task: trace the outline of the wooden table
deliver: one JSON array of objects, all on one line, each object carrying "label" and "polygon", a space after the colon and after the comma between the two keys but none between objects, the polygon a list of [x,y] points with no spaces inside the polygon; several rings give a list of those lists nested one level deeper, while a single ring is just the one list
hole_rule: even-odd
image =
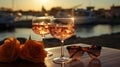
[{"label": "wooden table", "polygon": [[[50,57],[46,57],[45,63],[29,63],[31,62],[27,63],[29,62],[25,63],[27,62],[22,62],[8,63],[0,63],[0,67],[120,67],[120,50],[111,48],[102,47],[102,49],[100,57],[99,56],[97,60],[91,60],[91,59],[87,53],[83,53],[85,54],[82,56],[80,61],[76,61],[66,64],[56,64],[53,62],[52,61],[53,58],[61,56],[60,55],[60,47],[54,47],[52,48],[45,48],[48,50],[53,53],[54,53],[54,55]],[[65,47],[65,56],[69,56],[68,52],[67,51]],[[84,44],[76,44],[74,45],[87,46]],[[73,45],[75,44],[70,44]]]},{"label": "wooden table", "polygon": [[[52,59],[56,57],[59,57],[60,55],[60,47],[55,47],[53,48],[48,48],[49,50],[50,51],[54,53],[55,54],[51,57],[46,58],[46,61],[45,62],[47,67],[120,67],[120,50],[111,48],[102,47],[102,49],[100,57],[99,56],[97,60],[92,60],[87,53],[83,53],[85,54],[82,56],[80,61],[71,62],[71,63],[63,65],[65,64],[63,64],[59,65],[61,64],[56,64],[52,62]],[[65,48],[65,56],[69,56],[67,51]],[[85,44],[76,44],[74,45],[86,46]],[[75,44],[71,44],[73,45]]]}]

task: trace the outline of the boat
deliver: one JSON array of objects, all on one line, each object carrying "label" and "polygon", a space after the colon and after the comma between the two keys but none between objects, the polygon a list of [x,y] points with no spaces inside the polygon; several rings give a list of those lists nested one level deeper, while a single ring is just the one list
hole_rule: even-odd
[{"label": "boat", "polygon": [[14,20],[15,18],[13,14],[12,13],[4,12],[0,12],[0,31],[8,29],[8,30],[14,28]]},{"label": "boat", "polygon": [[93,12],[89,10],[82,9],[78,9],[74,11],[75,23],[76,24],[91,23],[95,22],[97,18],[95,17],[94,12]]}]

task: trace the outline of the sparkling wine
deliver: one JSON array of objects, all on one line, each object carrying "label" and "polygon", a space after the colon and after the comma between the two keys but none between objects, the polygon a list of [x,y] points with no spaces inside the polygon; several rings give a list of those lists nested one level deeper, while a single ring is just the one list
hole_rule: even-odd
[{"label": "sparkling wine", "polygon": [[75,29],[74,31],[74,26],[50,26],[49,30],[50,28],[50,32],[52,36],[61,40],[64,40],[71,37],[74,33]]}]

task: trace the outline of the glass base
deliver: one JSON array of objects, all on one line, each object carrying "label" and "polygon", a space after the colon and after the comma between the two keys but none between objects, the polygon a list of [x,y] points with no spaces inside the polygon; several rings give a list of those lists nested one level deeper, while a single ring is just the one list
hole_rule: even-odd
[{"label": "glass base", "polygon": [[60,64],[68,62],[70,59],[69,57],[57,57],[59,58],[54,58],[53,61],[55,63]]}]

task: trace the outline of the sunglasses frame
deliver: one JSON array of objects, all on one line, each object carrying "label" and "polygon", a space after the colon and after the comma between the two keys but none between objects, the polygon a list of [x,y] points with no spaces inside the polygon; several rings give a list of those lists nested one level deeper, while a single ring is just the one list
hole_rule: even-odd
[{"label": "sunglasses frame", "polygon": [[[66,48],[68,50],[68,53],[70,50],[76,49],[76,51],[69,57],[72,58],[75,54],[77,54],[79,51],[82,51],[82,56],[84,54],[84,52],[87,52],[88,54],[92,59],[96,59],[98,56],[100,56],[101,50],[103,48],[101,46],[93,45],[88,47],[81,47],[81,46],[68,46]],[[99,54],[97,56],[96,53],[92,53],[95,52],[92,50],[99,51]],[[93,56],[95,56],[94,58]],[[93,54],[91,55],[91,54]],[[92,55],[94,55],[92,56]]]}]

